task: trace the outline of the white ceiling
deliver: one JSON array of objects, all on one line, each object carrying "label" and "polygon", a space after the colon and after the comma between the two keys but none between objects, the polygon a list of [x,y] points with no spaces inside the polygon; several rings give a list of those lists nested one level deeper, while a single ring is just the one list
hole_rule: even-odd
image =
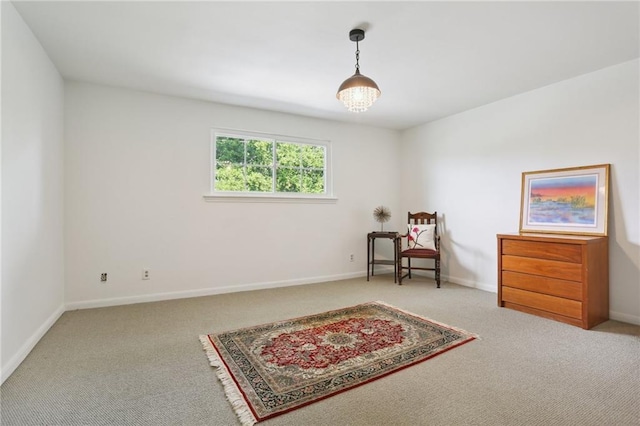
[{"label": "white ceiling", "polygon": [[[163,2],[16,1],[12,2],[32,30],[64,78],[113,85],[159,93],[397,129],[407,128],[530,90],[639,57],[639,2],[336,2],[187,2],[183,1]],[[383,94],[368,112],[357,114],[348,112],[334,96],[339,84],[354,72],[356,45],[347,38],[351,28],[364,28],[367,36],[360,44],[360,71],[376,81]]]}]

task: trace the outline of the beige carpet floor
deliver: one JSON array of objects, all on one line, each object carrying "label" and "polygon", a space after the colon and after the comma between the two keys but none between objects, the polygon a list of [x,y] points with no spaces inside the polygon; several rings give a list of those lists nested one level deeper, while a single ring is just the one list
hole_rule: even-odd
[{"label": "beige carpet floor", "polygon": [[265,422],[263,426],[298,425],[640,425],[640,327],[611,320],[590,331],[498,307],[495,294],[447,283],[437,290],[433,281],[420,276],[397,286],[390,275],[380,275],[367,282],[364,278],[301,286],[141,304],[65,312],[16,371],[0,388],[0,424],[7,425],[234,425],[239,424],[197,339],[199,335],[301,316],[379,299],[417,314],[478,334],[481,338],[425,362],[360,387]]}]

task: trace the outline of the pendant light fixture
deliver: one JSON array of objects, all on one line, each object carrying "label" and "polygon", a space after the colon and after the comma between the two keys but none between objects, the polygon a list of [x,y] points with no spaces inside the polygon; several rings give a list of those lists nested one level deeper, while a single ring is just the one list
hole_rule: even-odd
[{"label": "pendant light fixture", "polygon": [[377,100],[381,93],[377,85],[372,79],[360,74],[359,63],[359,41],[363,40],[365,36],[364,30],[360,29],[352,29],[349,34],[350,41],[356,42],[356,69],[355,74],[344,81],[339,88],[336,97],[347,107],[349,111],[356,112],[364,112]]}]

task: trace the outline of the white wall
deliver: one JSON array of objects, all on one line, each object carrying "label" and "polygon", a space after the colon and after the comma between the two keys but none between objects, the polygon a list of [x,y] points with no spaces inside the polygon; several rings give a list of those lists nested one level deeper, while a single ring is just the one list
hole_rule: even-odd
[{"label": "white wall", "polygon": [[[67,82],[65,87],[65,208],[66,300],[69,308],[96,306],[278,286],[352,277],[365,272],[366,233],[376,226],[371,214],[375,207],[384,203],[397,213],[399,204],[399,132],[151,94],[82,83]],[[336,204],[236,203],[205,202],[202,196],[209,191],[210,167],[210,132],[215,126],[331,140]],[[142,268],[150,268],[151,280],[141,281]],[[109,273],[105,284],[98,279],[101,272]],[[349,263],[348,254],[355,253],[355,263]]]},{"label": "white wall", "polygon": [[2,381],[7,378],[64,310],[63,231],[63,80],[34,36],[10,2],[2,1],[2,12],[2,220],[1,251],[2,255],[1,308],[1,371]]},{"label": "white wall", "polygon": [[402,210],[436,210],[442,215],[444,231],[443,242],[444,249],[443,273],[450,281],[497,292],[497,249],[496,234],[519,231],[521,172],[609,163],[611,167],[609,214],[610,260],[610,309],[612,318],[640,324],[640,207],[639,62],[635,60],[522,94],[406,131],[402,136]]}]

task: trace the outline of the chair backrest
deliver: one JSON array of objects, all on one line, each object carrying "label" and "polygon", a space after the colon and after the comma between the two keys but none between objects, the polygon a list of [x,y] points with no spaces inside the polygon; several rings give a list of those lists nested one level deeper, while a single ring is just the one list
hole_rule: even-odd
[{"label": "chair backrest", "polygon": [[420,212],[414,213],[408,212],[408,219],[407,224],[435,224],[434,235],[438,235],[437,218],[437,212],[430,213],[426,212]]},{"label": "chair backrest", "polygon": [[408,212],[408,223],[411,224],[432,224],[430,223],[436,224],[437,229],[437,212],[432,213],[424,212],[420,212],[414,213]]}]

